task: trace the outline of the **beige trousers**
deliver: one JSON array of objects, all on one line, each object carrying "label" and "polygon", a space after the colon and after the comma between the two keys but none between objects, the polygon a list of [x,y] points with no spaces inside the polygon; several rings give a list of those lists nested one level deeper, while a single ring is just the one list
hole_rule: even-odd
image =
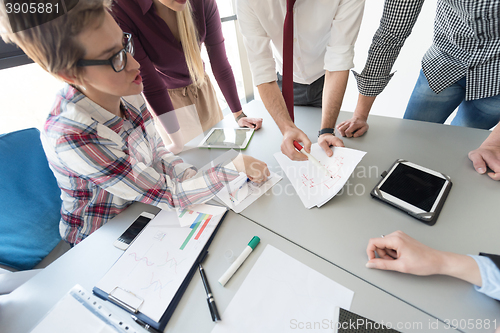
[{"label": "beige trousers", "polygon": [[[205,72],[205,83],[199,88],[192,84],[188,86],[174,89],[169,89],[168,92],[174,108],[180,126],[180,130],[183,135],[184,144],[188,142],[210,128],[223,119],[223,115],[217,100],[217,97],[214,89],[207,74]],[[166,131],[155,116],[155,121],[156,127],[166,145],[170,144],[171,142]]]}]

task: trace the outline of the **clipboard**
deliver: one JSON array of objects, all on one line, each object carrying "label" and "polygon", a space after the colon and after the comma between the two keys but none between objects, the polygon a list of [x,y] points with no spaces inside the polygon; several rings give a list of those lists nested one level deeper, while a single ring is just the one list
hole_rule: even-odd
[{"label": "clipboard", "polygon": [[[148,299],[131,290],[120,285],[120,282],[108,292],[108,288],[101,288],[100,284],[104,279],[122,259],[129,260],[131,256],[139,266],[138,268],[147,266],[152,267],[157,264],[153,263],[154,259],[134,257],[135,253],[133,251],[139,246],[137,242],[148,241],[147,237],[152,234],[155,230],[147,230],[156,227],[160,230],[162,226],[158,227],[158,218],[162,219],[176,212],[169,212],[161,211],[150,223],[141,234],[113,266],[98,284],[92,289],[95,295],[111,302],[127,311],[144,323],[158,330],[163,331],[172,315],[184,292],[188,286],[197,269],[198,264],[203,260],[214,237],[227,213],[226,207],[217,207],[224,211],[221,215],[213,216],[210,220],[214,225],[213,230],[203,246],[191,249],[196,255],[195,261],[189,267],[185,267],[186,271],[178,278],[182,280],[159,320],[155,320],[141,311],[145,308]],[[135,282],[138,290],[144,290],[138,286],[144,287],[150,282],[143,279]],[[201,231],[201,224],[191,237],[195,237],[194,234],[207,231],[210,222],[207,222]],[[155,292],[162,291],[157,284],[149,288]],[[163,217],[160,215],[165,212]],[[212,221],[213,217],[217,218]]]}]

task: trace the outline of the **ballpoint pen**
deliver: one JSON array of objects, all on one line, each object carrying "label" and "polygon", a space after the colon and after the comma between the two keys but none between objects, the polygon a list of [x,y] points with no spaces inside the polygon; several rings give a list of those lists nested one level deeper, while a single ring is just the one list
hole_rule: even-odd
[{"label": "ballpoint pen", "polygon": [[133,315],[131,315],[131,318],[138,324],[142,327],[149,331],[149,332],[156,333],[160,333],[162,332],[158,330],[141,320],[135,316]]},{"label": "ballpoint pen", "polygon": [[211,292],[211,290],[203,268],[200,262],[199,267],[199,269],[202,281],[207,294],[207,301],[213,321],[216,322],[216,321],[220,321],[221,319],[216,306],[215,301]]}]

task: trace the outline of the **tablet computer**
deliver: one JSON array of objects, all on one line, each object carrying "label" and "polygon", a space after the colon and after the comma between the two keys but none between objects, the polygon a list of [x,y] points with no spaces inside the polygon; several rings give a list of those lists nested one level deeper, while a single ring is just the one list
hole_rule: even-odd
[{"label": "tablet computer", "polygon": [[450,177],[441,173],[404,160],[397,160],[389,170],[371,192],[371,196],[383,201],[400,209],[423,222],[429,225],[434,225],[452,185]]},{"label": "tablet computer", "polygon": [[248,128],[212,128],[209,132],[204,138],[198,146],[198,147],[203,148],[215,148],[238,149],[246,149],[247,146],[254,132],[254,129]]},{"label": "tablet computer", "polygon": [[363,316],[337,306],[334,313],[334,323],[333,332],[337,333],[402,333],[392,328],[393,324],[389,322],[384,324],[376,322]]}]

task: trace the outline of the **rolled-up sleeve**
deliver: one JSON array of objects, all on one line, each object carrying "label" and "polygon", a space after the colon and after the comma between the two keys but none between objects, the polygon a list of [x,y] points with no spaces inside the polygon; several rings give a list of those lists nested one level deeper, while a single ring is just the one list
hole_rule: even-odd
[{"label": "rolled-up sleeve", "polygon": [[260,23],[253,9],[247,0],[237,0],[237,11],[238,19],[252,73],[253,81],[255,86],[265,83],[272,82],[277,80],[276,69],[276,63],[274,59],[271,44],[271,39]]},{"label": "rolled-up sleeve", "polygon": [[330,71],[337,71],[348,70],[354,67],[353,59],[354,57],[354,47],[359,31],[363,14],[365,1],[363,0],[345,0],[340,3],[332,23],[331,34],[329,42],[327,46],[324,61],[324,69]]},{"label": "rolled-up sleeve", "polygon": [[368,52],[368,57],[363,70],[360,74],[354,71],[353,72],[357,82],[359,93],[366,96],[376,96],[382,92],[385,88],[394,74],[390,72],[408,36],[410,35],[414,25],[420,13],[424,0],[386,0],[384,6],[383,14],[380,23],[380,25],[375,34]]},{"label": "rolled-up sleeve", "polygon": [[476,262],[478,264],[481,276],[482,282],[482,287],[475,286],[476,290],[490,297],[495,299],[500,300],[500,270],[493,262],[490,258],[484,256],[470,255]]}]

